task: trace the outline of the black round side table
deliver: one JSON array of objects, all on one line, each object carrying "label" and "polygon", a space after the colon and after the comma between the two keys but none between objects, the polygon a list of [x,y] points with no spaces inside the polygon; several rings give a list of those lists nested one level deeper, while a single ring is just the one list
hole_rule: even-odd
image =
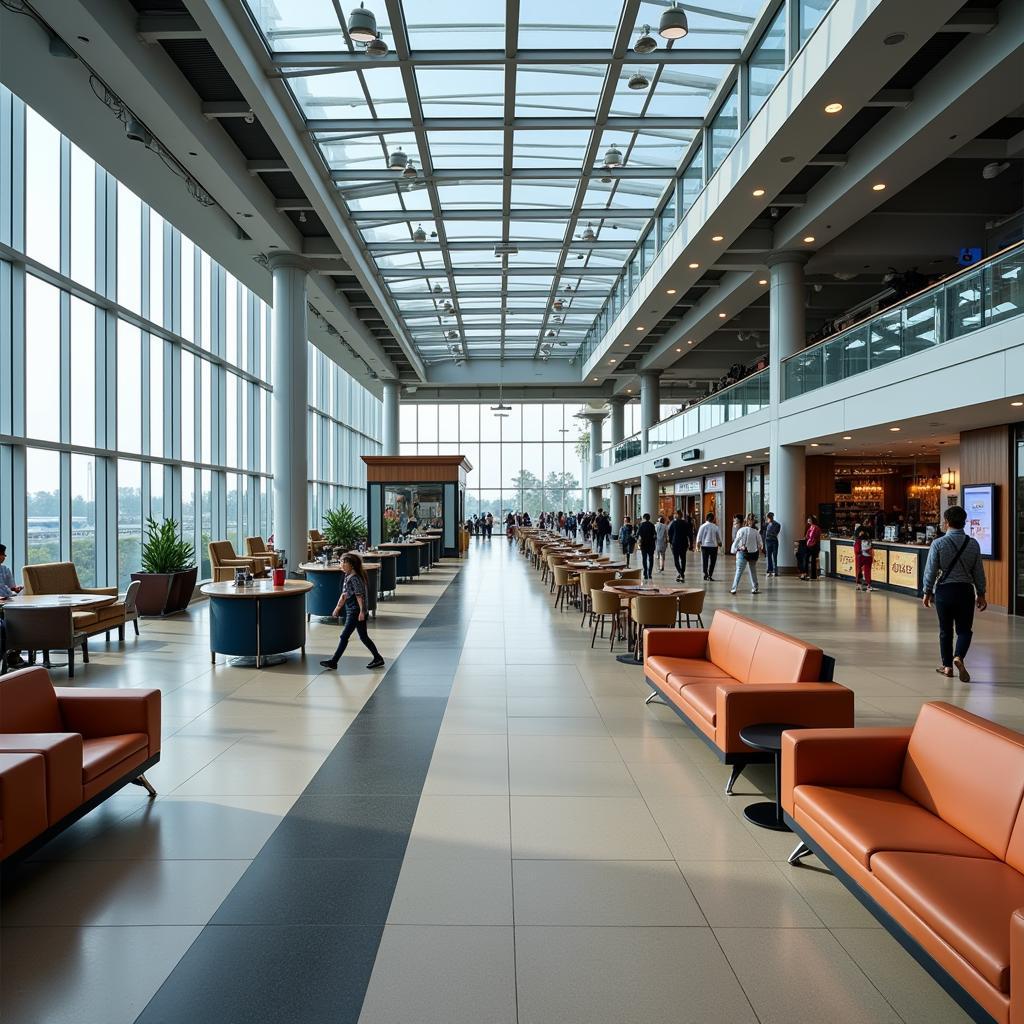
[{"label": "black round side table", "polygon": [[775,831],[786,832],[792,831],[784,820],[781,799],[781,738],[784,731],[800,727],[795,725],[782,723],[760,723],[741,728],[739,735],[741,740],[752,749],[770,752],[773,756],[775,787],[775,800],[752,803],[744,808],[744,816],[752,823],[759,827]]}]

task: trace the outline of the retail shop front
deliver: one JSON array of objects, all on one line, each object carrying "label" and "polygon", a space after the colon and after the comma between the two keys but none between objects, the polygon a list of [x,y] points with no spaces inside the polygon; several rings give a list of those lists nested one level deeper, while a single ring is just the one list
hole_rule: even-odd
[{"label": "retail shop front", "polygon": [[675,507],[681,510],[684,516],[690,516],[698,525],[702,517],[702,478],[678,480],[674,482],[675,500]]}]

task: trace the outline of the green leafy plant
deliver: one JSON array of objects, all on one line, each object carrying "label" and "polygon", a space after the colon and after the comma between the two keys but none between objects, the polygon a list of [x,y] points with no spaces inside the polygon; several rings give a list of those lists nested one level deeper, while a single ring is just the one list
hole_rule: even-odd
[{"label": "green leafy plant", "polygon": [[150,516],[146,522],[146,538],[142,548],[141,557],[142,572],[151,573],[173,573],[193,568],[196,564],[194,545],[180,536],[180,526],[174,519],[168,518],[159,522]]},{"label": "green leafy plant", "polygon": [[343,504],[337,508],[326,510],[323,516],[324,528],[323,532],[324,538],[329,546],[346,550],[352,550],[367,537],[367,526],[365,520],[361,517],[356,515],[348,505]]},{"label": "green leafy plant", "polygon": [[589,456],[590,450],[590,435],[588,430],[582,430],[574,445],[574,450],[581,460],[586,461]]}]

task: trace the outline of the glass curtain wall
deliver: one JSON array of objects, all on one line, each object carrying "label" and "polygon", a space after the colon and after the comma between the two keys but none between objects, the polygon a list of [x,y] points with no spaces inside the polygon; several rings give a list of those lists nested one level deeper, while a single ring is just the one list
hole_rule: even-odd
[{"label": "glass curtain wall", "polygon": [[[209,575],[208,540],[228,537],[241,550],[246,536],[272,534],[270,440],[271,307],[8,90],[0,87],[0,241],[8,248],[0,264],[0,534],[14,568],[45,561],[74,560],[82,585],[125,585],[139,565],[146,516],[172,516],[195,546],[203,577]],[[380,402],[318,351],[309,418],[318,445],[311,449],[312,516],[342,500],[361,510],[365,477],[359,454],[378,450]]]},{"label": "glass curtain wall", "polygon": [[400,407],[401,455],[463,454],[473,466],[467,477],[466,515],[492,513],[496,518],[510,511],[525,510],[534,518],[542,511],[578,510],[586,506],[583,463],[577,446],[584,435],[590,436],[586,422],[574,418],[580,404],[512,404],[508,417],[496,417],[487,404],[405,404]]}]

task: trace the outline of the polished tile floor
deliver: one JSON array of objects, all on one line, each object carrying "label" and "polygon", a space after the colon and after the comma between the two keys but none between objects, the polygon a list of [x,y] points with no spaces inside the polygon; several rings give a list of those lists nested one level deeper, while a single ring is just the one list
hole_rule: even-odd
[{"label": "polished tile floor", "polygon": [[[150,774],[161,795],[150,805],[132,790],[116,797],[46,848],[4,889],[1,941],[3,1019],[11,1024],[279,1021],[421,1024],[696,1022],[953,1022],[967,1018],[813,857],[797,870],[785,864],[793,838],[760,831],[744,821],[741,808],[771,782],[762,769],[742,778],[732,799],[722,794],[727,772],[668,708],[645,706],[641,670],[619,664],[580,627],[579,615],[552,611],[550,595],[528,564],[499,538],[475,541],[465,563],[446,562],[383,605],[371,631],[390,665],[387,674],[367,672],[362,647],[351,647],[340,674],[320,672],[316,661],[335,644],[336,629],[313,622],[307,658],[260,671],[208,664],[206,608],[198,603],[185,618],[143,622],[141,638],[97,652],[75,685],[160,686],[165,695],[162,763]],[[859,723],[909,723],[925,700],[943,698],[1024,730],[1024,627],[998,612],[979,616],[968,686],[936,676],[934,616],[907,598],[785,578],[731,598],[726,581],[711,584],[707,608],[731,607],[820,643],[837,659],[837,678],[855,689]]]}]

